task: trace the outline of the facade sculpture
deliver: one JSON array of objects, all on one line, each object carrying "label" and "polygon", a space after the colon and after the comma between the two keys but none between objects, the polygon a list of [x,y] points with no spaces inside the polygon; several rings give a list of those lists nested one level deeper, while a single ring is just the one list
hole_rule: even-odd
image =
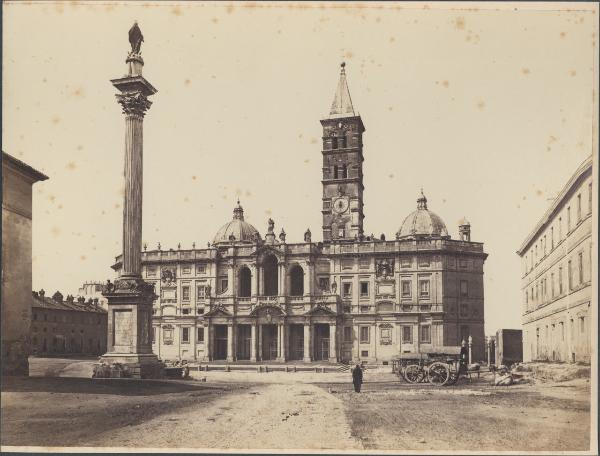
[{"label": "facade sculpture", "polygon": [[[361,117],[354,112],[343,66],[330,114],[323,121],[323,195],[321,204],[323,242],[312,242],[310,230],[305,231],[303,242],[289,243],[282,229],[278,240],[275,234],[275,221],[269,218],[264,239],[255,227],[244,220],[244,211],[238,200],[231,220],[221,227],[207,248],[171,251],[154,250],[142,252],[142,273],[144,280],[155,283],[159,297],[153,307],[153,351],[163,360],[182,359],[205,361],[349,361],[386,362],[403,351],[417,351],[422,347],[458,345],[472,335],[474,358],[483,359],[485,346],[484,329],[483,266],[486,256],[481,243],[451,239],[443,221],[427,208],[427,200],[423,194],[419,196],[416,209],[401,224],[395,240],[363,236],[363,134],[365,130]],[[122,259],[118,257],[113,269],[121,273]]]}]

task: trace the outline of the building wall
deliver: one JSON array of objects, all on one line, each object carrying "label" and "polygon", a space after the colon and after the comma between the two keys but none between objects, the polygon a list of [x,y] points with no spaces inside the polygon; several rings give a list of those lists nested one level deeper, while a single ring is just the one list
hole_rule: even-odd
[{"label": "building wall", "polygon": [[498,365],[502,364],[506,365],[524,361],[523,360],[523,347],[522,330],[501,329],[496,332],[495,358]]},{"label": "building wall", "polygon": [[31,311],[32,262],[32,183],[45,177],[19,162],[15,165],[3,152],[2,181],[3,200],[2,205],[2,278],[1,297],[2,369],[3,374],[27,375],[28,371],[29,340]]},{"label": "building wall", "polygon": [[37,355],[50,354],[54,355],[63,354],[90,354],[98,355],[106,353],[107,343],[107,314],[103,312],[89,312],[62,310],[33,307],[31,319],[31,353]]},{"label": "building wall", "polygon": [[542,226],[531,239],[526,248],[520,251],[523,268],[522,288],[523,304],[523,355],[525,361],[540,360],[550,360],[576,362],[590,362],[592,316],[591,311],[593,249],[592,236],[592,196],[591,159],[588,165],[579,170],[563,193],[555,208]]},{"label": "building wall", "polygon": [[[485,255],[481,244],[469,242],[434,240],[425,245],[410,241],[378,241],[335,244],[320,247],[315,244],[276,244],[269,247],[282,253],[278,267],[279,294],[276,301],[287,311],[286,324],[319,323],[318,319],[305,314],[326,298],[335,315],[328,322],[335,325],[337,359],[387,362],[400,353],[418,351],[422,347],[457,345],[471,335],[473,342],[473,360],[483,360],[485,351],[483,297],[483,266]],[[219,304],[233,315],[227,320],[236,324],[250,324],[248,311],[264,303],[260,258],[254,254],[255,247],[242,245],[190,251],[149,251],[143,253],[143,278],[154,283],[159,298],[154,304],[154,352],[163,359],[207,360],[207,345],[215,330],[207,314]],[[303,296],[291,296],[291,271],[294,266],[303,267]],[[246,267],[251,271],[251,297],[238,297],[241,269]],[[385,276],[377,271],[382,261],[393,263],[391,275]],[[428,281],[427,294],[420,291],[420,281]],[[223,289],[219,282],[225,278],[228,282],[227,289]],[[210,286],[210,297],[205,296],[206,290],[197,288]],[[183,328],[188,328],[188,338],[184,341]],[[404,281],[411,287],[403,293]],[[288,351],[290,341],[285,340]]]}]

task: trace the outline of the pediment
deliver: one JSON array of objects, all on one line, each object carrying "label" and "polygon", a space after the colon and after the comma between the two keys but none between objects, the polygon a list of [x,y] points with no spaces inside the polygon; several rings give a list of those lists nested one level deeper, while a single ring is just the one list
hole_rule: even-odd
[{"label": "pediment", "polygon": [[265,304],[263,305],[258,305],[254,307],[254,308],[250,313],[251,316],[264,316],[268,315],[277,316],[286,315],[285,311],[282,307],[278,305]]},{"label": "pediment", "polygon": [[337,314],[327,307],[321,305],[317,305],[305,313],[305,315],[318,316],[320,315],[325,316],[334,316]]},{"label": "pediment", "polygon": [[223,316],[229,317],[233,315],[223,307],[221,306],[216,306],[204,315],[206,316],[210,316],[214,317]]},{"label": "pediment", "polygon": [[257,258],[257,263],[270,254],[275,255],[279,259],[283,259],[283,252],[271,245],[263,245],[258,247],[255,251],[250,254]]}]

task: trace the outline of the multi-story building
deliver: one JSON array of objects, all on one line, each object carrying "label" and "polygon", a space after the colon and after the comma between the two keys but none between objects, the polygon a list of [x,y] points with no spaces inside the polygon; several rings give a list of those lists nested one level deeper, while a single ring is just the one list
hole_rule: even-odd
[{"label": "multi-story building", "polygon": [[27,375],[29,371],[28,359],[30,352],[30,332],[31,310],[30,296],[32,285],[32,187],[36,182],[48,179],[48,177],[12,156],[2,152],[2,255],[1,308],[1,330],[2,374],[13,375]]},{"label": "multi-story building", "polygon": [[592,233],[593,188],[592,177],[592,157],[582,163],[561,191],[545,214],[522,244],[517,253],[522,258],[523,334],[523,361],[542,360],[579,361],[590,362],[592,327],[591,288],[593,256]]},{"label": "multi-story building", "polygon": [[63,299],[63,295],[57,291],[51,298],[46,296],[43,289],[38,292],[33,292],[31,323],[31,346],[33,354],[93,354],[98,355],[106,352],[107,340],[107,312],[99,304],[97,300],[80,298],[76,300],[70,295]]},{"label": "multi-story building", "polygon": [[[310,361],[314,360],[386,362],[400,353],[445,345],[458,345],[472,335],[474,359],[483,359],[484,349],[484,318],[483,265],[486,258],[482,244],[470,240],[470,224],[464,219],[459,226],[460,240],[452,240],[442,219],[429,210],[425,196],[421,193],[415,210],[406,217],[392,241],[363,235],[363,134],[365,130],[361,117],[354,113],[343,65],[330,116],[321,121],[323,128],[322,230],[323,242],[312,242],[310,229],[305,232],[303,242],[288,243],[284,229],[276,236],[273,220],[269,219],[266,236],[261,237],[257,229],[245,221],[243,209],[239,203],[233,211],[233,219],[220,228],[207,248],[142,251],[143,277],[154,284],[159,298],[154,305],[153,330],[153,349],[162,359]],[[121,258],[117,257],[114,269],[121,272]]]}]

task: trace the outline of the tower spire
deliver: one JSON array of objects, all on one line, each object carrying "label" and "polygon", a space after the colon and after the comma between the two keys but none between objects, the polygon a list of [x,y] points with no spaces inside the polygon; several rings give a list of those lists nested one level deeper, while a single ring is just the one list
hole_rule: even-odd
[{"label": "tower spire", "polygon": [[340,77],[331,108],[329,118],[351,117],[355,115],[347,83],[345,69],[345,62],[341,63]]}]

